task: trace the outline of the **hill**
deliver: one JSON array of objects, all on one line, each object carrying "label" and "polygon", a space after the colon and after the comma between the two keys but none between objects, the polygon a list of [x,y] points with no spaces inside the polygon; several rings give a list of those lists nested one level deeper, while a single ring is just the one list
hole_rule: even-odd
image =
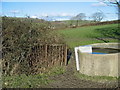
[{"label": "hill", "polygon": [[[108,28],[109,28],[110,31],[111,27],[113,28],[117,28],[118,26],[118,24],[108,24],[106,25],[93,26],[83,27],[74,28],[70,28],[63,30],[58,30],[57,32],[61,34],[62,34],[65,39],[66,42],[69,47],[73,48],[77,46],[90,44],[95,43],[101,43],[105,41],[99,40],[95,38],[93,38],[101,35],[101,34],[96,32],[97,29]],[[117,40],[109,38],[104,38],[104,39],[109,41],[110,42],[117,42]]]}]

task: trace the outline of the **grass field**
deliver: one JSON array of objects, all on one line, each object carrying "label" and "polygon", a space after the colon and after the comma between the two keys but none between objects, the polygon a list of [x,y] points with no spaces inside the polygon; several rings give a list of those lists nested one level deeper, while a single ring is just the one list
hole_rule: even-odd
[{"label": "grass field", "polygon": [[[103,41],[92,38],[94,36],[100,35],[100,34],[95,32],[96,29],[105,28],[118,27],[118,24],[108,24],[110,25],[105,25],[95,26],[91,26],[83,27],[73,28],[62,30],[58,30],[59,33],[62,34],[67,44],[70,48],[74,48],[74,47],[82,45],[86,45],[96,43],[103,43]],[[117,40],[111,39],[108,40],[111,42],[117,42]]]}]

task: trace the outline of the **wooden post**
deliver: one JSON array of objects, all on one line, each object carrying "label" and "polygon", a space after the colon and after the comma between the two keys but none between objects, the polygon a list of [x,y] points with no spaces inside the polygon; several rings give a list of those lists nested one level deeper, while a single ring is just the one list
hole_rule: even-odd
[{"label": "wooden post", "polygon": [[57,64],[59,65],[60,59],[60,46],[57,46],[57,58],[56,56],[57,60]]},{"label": "wooden post", "polygon": [[63,44],[61,47],[61,54],[62,52],[61,57],[61,67],[63,64],[64,55],[63,48]]},{"label": "wooden post", "polygon": [[47,44],[45,44],[45,58],[44,59],[46,64],[47,60]]},{"label": "wooden post", "polygon": [[54,56],[53,50],[54,52],[53,47],[51,44],[51,56],[53,66],[54,64],[54,59],[53,54]]},{"label": "wooden post", "polygon": [[59,63],[61,59],[60,54],[61,54],[60,51],[60,45],[58,48],[58,58],[59,62],[58,60]]},{"label": "wooden post", "polygon": [[59,49],[59,65],[61,65],[62,59],[62,53],[61,55],[62,51],[62,46],[60,44]]},{"label": "wooden post", "polygon": [[67,46],[65,44],[64,49],[64,64],[67,65]]},{"label": "wooden post", "polygon": [[58,57],[57,59],[58,51],[57,49],[58,45],[56,45],[55,48],[55,61],[57,65],[58,61]]}]

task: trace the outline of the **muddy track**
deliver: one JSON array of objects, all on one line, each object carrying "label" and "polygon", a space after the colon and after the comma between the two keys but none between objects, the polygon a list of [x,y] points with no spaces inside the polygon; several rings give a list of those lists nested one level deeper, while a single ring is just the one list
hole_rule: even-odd
[{"label": "muddy track", "polygon": [[51,77],[50,78],[51,80],[55,80],[49,84],[45,86],[42,87],[45,88],[114,88],[118,87],[118,83],[117,82],[115,83],[116,82],[112,83],[114,82],[101,83],[97,82],[93,82],[89,80],[83,80],[75,76],[74,74],[76,70],[74,69],[76,69],[75,66],[75,59],[74,61],[73,57],[72,55],[70,63],[66,66],[66,72],[63,74]]}]

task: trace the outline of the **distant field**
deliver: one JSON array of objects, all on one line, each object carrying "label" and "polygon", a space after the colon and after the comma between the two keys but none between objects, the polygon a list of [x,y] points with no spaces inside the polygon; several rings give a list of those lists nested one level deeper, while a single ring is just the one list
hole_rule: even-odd
[{"label": "distant field", "polygon": [[[106,28],[110,27],[108,28],[113,27],[118,27],[118,24],[110,24],[106,25],[94,26],[84,27],[74,28],[62,30],[60,30],[56,31],[63,35],[67,44],[70,48],[74,48],[74,47],[82,45],[86,45],[96,43],[103,43],[103,41],[92,38],[89,36],[100,35],[94,31],[97,29],[104,28],[108,27]],[[111,39],[108,40],[111,42],[117,42],[117,40]]]},{"label": "distant field", "polygon": [[[87,20],[78,20],[78,26],[85,25],[83,24],[88,24],[95,23],[95,22]],[[76,25],[77,23],[77,21],[75,20],[65,20],[67,21],[62,21],[64,22],[68,25],[73,24],[71,25]]]}]

